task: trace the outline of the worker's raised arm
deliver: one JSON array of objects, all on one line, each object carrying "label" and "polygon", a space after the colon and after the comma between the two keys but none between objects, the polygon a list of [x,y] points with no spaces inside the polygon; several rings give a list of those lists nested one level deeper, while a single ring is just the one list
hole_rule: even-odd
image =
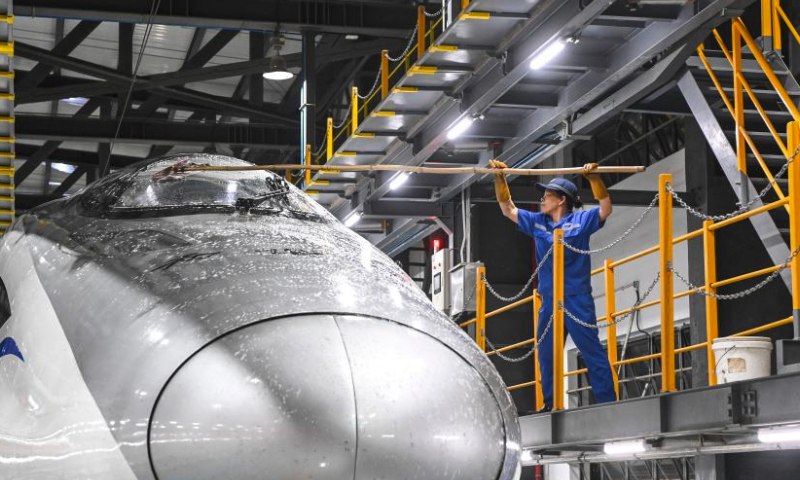
[{"label": "worker's raised arm", "polygon": [[583,166],[583,175],[589,180],[594,198],[599,201],[599,214],[601,223],[603,222],[612,214],[612,203],[606,187],[600,175],[596,173],[592,173],[598,168],[598,164],[594,163],[590,163]]},{"label": "worker's raised arm", "polygon": [[[497,200],[504,215],[515,223],[518,223],[518,211],[511,199],[510,191],[504,174],[500,173],[495,175],[494,183]],[[508,168],[506,164],[500,161],[490,159],[489,164],[492,168]]]}]

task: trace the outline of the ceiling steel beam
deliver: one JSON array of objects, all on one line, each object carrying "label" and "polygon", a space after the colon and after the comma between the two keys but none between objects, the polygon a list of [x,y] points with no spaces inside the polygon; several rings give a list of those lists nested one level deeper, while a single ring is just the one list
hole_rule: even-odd
[{"label": "ceiling steel beam", "polygon": [[[209,108],[213,108],[228,114],[272,121],[278,121],[282,124],[300,124],[296,119],[233,102],[229,99],[179,87],[161,87],[152,85],[149,81],[137,78],[136,84],[144,84],[144,88],[166,97],[185,101]],[[125,89],[129,88],[132,77],[116,70],[100,66],[90,62],[68,57],[60,57],[40,48],[18,42],[15,46],[15,51],[18,55],[45,62],[51,65],[103,79]]]},{"label": "ceiling steel beam", "polygon": [[[199,47],[204,35],[204,29],[196,29],[195,33],[191,42],[182,66],[178,72],[173,72],[173,76],[178,76],[180,72],[195,69],[200,69],[234,39],[238,33],[237,31],[225,30],[220,31],[203,46]],[[131,116],[140,117],[147,117],[152,115],[162,105],[167,101],[166,97],[157,94],[152,96],[146,102],[137,109],[131,112]]]},{"label": "ceiling steel beam", "polygon": [[[62,141],[55,139],[45,138],[46,142],[28,157],[27,161],[15,172],[14,179],[15,185],[19,185],[46,159],[54,152],[58,149]],[[73,119],[79,119],[89,117],[102,103],[98,100],[90,100],[74,114]],[[17,126],[16,134],[18,138],[23,138],[18,125]]]},{"label": "ceiling steel beam", "polygon": [[60,197],[67,193],[67,191],[88,171],[87,167],[82,166],[78,167],[71,173],[51,192],[51,196],[56,197]]},{"label": "ceiling steel beam", "polygon": [[[279,26],[282,31],[298,32],[304,30],[344,34],[356,34],[383,37],[406,38],[414,24],[416,16],[416,6],[410,2],[403,4],[347,4],[328,1],[275,1],[229,0],[223,5],[214,0],[193,0],[189,2],[163,2],[153,18],[155,24],[260,31],[275,31]],[[14,15],[23,16],[96,20],[126,23],[147,23],[150,6],[149,2],[132,2],[128,0],[43,0],[19,0],[14,3]]]},{"label": "ceiling steel beam", "polygon": [[[98,166],[98,156],[96,152],[92,151],[61,148],[57,148],[43,158],[43,160],[77,166],[95,167]],[[115,168],[120,168],[142,160],[144,158],[117,154],[112,154],[110,161],[111,166]],[[29,159],[40,147],[36,145],[21,143],[17,143],[15,147],[17,159]]]},{"label": "ceiling steel beam", "polygon": [[[44,57],[43,50],[28,45],[17,43],[18,55],[36,59],[47,58],[62,65],[66,69],[106,79],[106,82],[91,81],[60,87],[41,88],[17,94],[17,104],[35,103],[72,97],[87,97],[124,92],[130,87],[130,79],[125,83],[121,77],[113,81],[109,80],[109,73],[103,70],[98,70],[89,62],[64,58],[59,59]],[[133,90],[150,90],[156,87],[168,87],[190,83],[209,81],[224,78],[262,73],[269,65],[270,58],[257,59],[201,68],[193,68],[149,76],[138,77]],[[387,42],[378,40],[352,44],[344,48],[334,49],[318,53],[317,62],[322,64],[363,57],[378,53],[387,46]],[[301,53],[285,55],[288,67],[301,67]],[[389,42],[390,46],[397,46],[397,42]]]},{"label": "ceiling steel beam", "polygon": [[391,202],[385,201],[370,204],[363,212],[363,218],[394,219],[410,218],[425,219],[429,219],[432,217],[448,217],[453,215],[453,207],[451,203],[428,202]]},{"label": "ceiling steel beam", "polygon": [[[54,56],[67,56],[85,40],[97,27],[101,23],[94,21],[82,21],[71,30],[64,38],[59,41],[51,51]],[[39,85],[54,69],[53,65],[47,62],[41,62],[34,67],[24,81],[18,82],[15,89],[19,92],[33,89]]]},{"label": "ceiling steel beam", "polygon": [[[236,123],[225,124],[173,122],[152,119],[128,118],[122,122],[116,143],[124,143],[154,145],[187,145],[207,147],[230,146],[256,147],[261,149],[286,151],[297,149],[296,140],[296,130],[289,128],[279,128],[256,124]],[[17,137],[21,139],[44,139],[48,140],[105,142],[114,140],[117,126],[117,119],[42,117],[34,115],[18,115],[16,119]]]}]

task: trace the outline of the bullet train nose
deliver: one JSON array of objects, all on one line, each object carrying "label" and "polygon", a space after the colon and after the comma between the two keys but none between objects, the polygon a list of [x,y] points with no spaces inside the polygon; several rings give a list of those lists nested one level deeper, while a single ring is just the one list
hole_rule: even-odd
[{"label": "bullet train nose", "polygon": [[504,426],[497,400],[474,368],[443,343],[433,337],[397,323],[367,317],[318,315],[277,319],[249,326],[220,338],[194,355],[176,372],[163,391],[154,410],[149,435],[151,462],[158,480],[333,479],[375,480],[495,479],[500,472],[505,450]]}]

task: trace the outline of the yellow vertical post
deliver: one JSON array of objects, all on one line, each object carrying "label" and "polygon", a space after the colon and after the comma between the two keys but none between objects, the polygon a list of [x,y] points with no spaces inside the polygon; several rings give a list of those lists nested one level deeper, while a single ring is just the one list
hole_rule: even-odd
[{"label": "yellow vertical post", "polygon": [[[306,144],[304,159],[304,164],[307,166],[311,165],[312,161],[312,148],[310,144]],[[305,169],[305,185],[308,186],[312,184],[311,171],[310,169]]]},{"label": "yellow vertical post", "polygon": [[356,131],[358,127],[358,107],[359,109],[358,100],[358,87],[352,87],[351,96],[351,135],[355,135]]},{"label": "yellow vertical post", "polygon": [[604,264],[606,301],[606,317],[607,321],[610,325],[607,330],[607,353],[609,362],[613,377],[617,398],[619,398],[619,381],[615,364],[618,360],[618,351],[616,326],[613,325],[614,319],[614,313],[616,312],[615,285],[614,271],[611,265],[611,259],[605,259]]},{"label": "yellow vertical post", "polygon": [[425,51],[425,30],[426,26],[425,15],[425,6],[419,6],[418,9],[417,42],[417,60],[421,59],[424,55]]},{"label": "yellow vertical post", "polygon": [[[794,121],[789,123],[787,130],[787,141],[793,160],[789,169],[790,227],[790,244],[791,252],[796,252],[800,247],[800,156],[797,151],[800,146],[800,122]],[[792,302],[794,325],[794,339],[800,339],[800,255],[794,257],[791,263],[792,287]]]},{"label": "yellow vertical post", "polygon": [[674,301],[673,274],[671,270],[673,263],[673,238],[672,197],[666,188],[668,183],[672,184],[672,174],[660,174],[659,179],[659,209],[660,271],[661,299],[660,303],[661,311],[661,353],[662,375],[662,392],[670,392],[675,391],[674,320]]},{"label": "yellow vertical post", "polygon": [[462,10],[465,10],[468,6],[470,2],[470,0],[461,0],[461,4]]},{"label": "yellow vertical post", "polygon": [[[535,361],[534,379],[536,383],[535,388],[535,400],[536,410],[541,410],[544,406],[544,397],[541,382],[541,373],[539,359],[539,353],[538,350],[534,353]],[[537,290],[533,290],[533,296],[534,340],[538,342],[539,309],[541,308],[541,298],[538,294]]]},{"label": "yellow vertical post", "polygon": [[767,41],[767,43],[772,40],[773,34],[773,14],[774,12],[772,0],[761,0],[761,35],[763,39]]},{"label": "yellow vertical post", "polygon": [[772,46],[774,50],[782,50],[781,24],[781,19],[778,12],[778,8],[780,7],[780,0],[772,0],[772,8],[771,17],[773,24],[773,42]]},{"label": "yellow vertical post", "polygon": [[552,410],[564,410],[564,364],[563,360],[564,352],[564,313],[562,305],[564,301],[564,263],[563,230],[557,228],[553,234],[554,249],[553,254],[553,323],[552,327],[553,339],[553,390],[552,395],[553,401]]},{"label": "yellow vertical post", "polygon": [[332,159],[333,153],[333,142],[334,138],[333,127],[333,119],[328,116],[326,124],[326,163]]},{"label": "yellow vertical post", "polygon": [[388,50],[383,50],[381,53],[381,98],[384,99],[388,96],[389,88],[389,67]]},{"label": "yellow vertical post", "polygon": [[[718,318],[717,299],[710,296],[706,296],[706,325],[708,373],[708,385],[713,386],[717,384],[716,372],[715,371],[716,362],[712,347],[712,343],[718,336]],[[705,292],[712,294],[716,294],[716,289],[711,285],[717,281],[716,274],[716,261],[715,234],[711,227],[714,223],[707,219],[703,224],[704,260],[705,282]]]},{"label": "yellow vertical post", "polygon": [[476,303],[476,342],[478,346],[482,351],[486,352],[486,336],[485,338],[486,320],[485,285],[483,281],[485,274],[485,267],[481,266],[477,268]]},{"label": "yellow vertical post", "polygon": [[[740,79],[742,70],[742,38],[738,28],[734,25],[732,29],[732,40],[734,76],[734,114],[736,130],[735,137],[737,160],[737,167],[741,175],[746,175],[746,149],[744,134],[744,107],[743,86]],[[745,192],[747,188],[742,187],[742,191]],[[748,201],[744,197],[741,201]]]}]

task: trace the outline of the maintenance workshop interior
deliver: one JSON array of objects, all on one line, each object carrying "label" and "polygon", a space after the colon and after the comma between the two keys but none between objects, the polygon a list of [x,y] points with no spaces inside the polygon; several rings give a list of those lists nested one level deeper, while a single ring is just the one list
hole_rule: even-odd
[{"label": "maintenance workshop interior", "polygon": [[800,478],[800,1],[791,0],[0,0],[0,480],[751,480]]}]

